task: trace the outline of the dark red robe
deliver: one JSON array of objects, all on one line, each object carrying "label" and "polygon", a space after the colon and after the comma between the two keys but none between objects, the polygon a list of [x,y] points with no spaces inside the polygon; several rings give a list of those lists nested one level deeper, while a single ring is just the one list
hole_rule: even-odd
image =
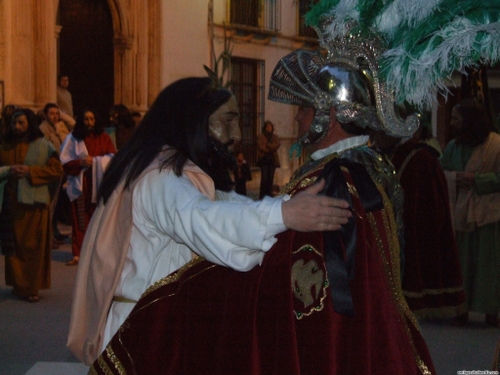
[{"label": "dark red robe", "polygon": [[[353,210],[353,224],[349,244],[340,241],[338,249],[351,253],[350,244],[354,244],[353,271],[344,291],[352,301],[354,315],[336,313],[331,291],[336,292],[337,286],[330,283],[325,257],[330,239],[322,233],[302,233],[287,231],[278,236],[278,241],[266,256],[262,265],[244,273],[211,264],[201,259],[193,261],[174,274],[158,282],[146,292],[102,354],[92,366],[91,374],[117,374],[124,370],[129,374],[211,374],[286,375],[365,374],[435,374],[431,359],[414,317],[404,299],[400,285],[399,243],[391,204],[381,185],[368,181],[375,188],[382,204],[366,210],[366,200],[358,196],[363,189],[351,175],[349,165],[343,165],[336,169],[341,171]],[[301,170],[301,176],[293,180],[287,190],[292,194],[313,183],[321,173],[328,158]],[[364,148],[361,153],[371,152]]]},{"label": "dark red robe", "polygon": [[457,246],[451,220],[446,179],[437,158],[431,152],[426,145],[413,141],[409,141],[398,148],[391,159],[399,176],[405,197],[403,218],[405,231],[403,289],[406,300],[412,311],[420,318],[433,317],[452,317],[465,312],[465,298]]}]

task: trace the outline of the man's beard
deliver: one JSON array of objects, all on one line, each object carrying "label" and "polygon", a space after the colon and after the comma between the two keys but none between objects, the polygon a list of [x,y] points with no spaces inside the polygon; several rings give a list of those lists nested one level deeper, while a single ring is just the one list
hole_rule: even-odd
[{"label": "man's beard", "polygon": [[13,138],[11,138],[17,142],[23,141],[27,138],[28,134],[28,131],[22,132],[16,131],[14,131],[12,132]]},{"label": "man's beard", "polygon": [[225,144],[224,144],[212,137],[209,137],[208,143],[208,151],[209,165],[207,173],[214,181],[216,189],[228,192],[233,189],[234,183],[230,176],[229,170],[233,170],[237,165],[235,157],[228,149],[231,144],[235,142],[231,141]]}]

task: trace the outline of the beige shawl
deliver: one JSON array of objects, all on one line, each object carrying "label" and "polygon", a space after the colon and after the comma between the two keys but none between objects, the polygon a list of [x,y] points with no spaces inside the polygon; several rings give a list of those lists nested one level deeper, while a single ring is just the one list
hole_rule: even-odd
[{"label": "beige shawl", "polygon": [[[471,232],[476,226],[480,227],[487,224],[500,221],[500,192],[482,195],[478,195],[475,188],[471,189],[459,189],[454,207],[454,226],[456,231]],[[481,173],[500,172],[500,135],[492,132],[483,144],[475,148],[472,155],[465,168],[465,172],[477,174]],[[456,182],[452,181],[450,188],[456,187]]]},{"label": "beige shawl", "polygon": [[[113,296],[119,281],[128,250],[132,227],[132,201],[133,191],[136,185],[147,173],[158,170],[161,162],[170,152],[166,151],[157,158],[134,182],[129,189],[123,190],[123,182],[117,187],[105,205],[101,201],[93,216],[85,237],[81,253],[76,279],[67,345],[78,358],[89,366],[99,355],[108,312],[111,305]],[[212,200],[215,200],[215,189],[212,179],[190,161],[184,168],[184,173],[197,188]]]}]

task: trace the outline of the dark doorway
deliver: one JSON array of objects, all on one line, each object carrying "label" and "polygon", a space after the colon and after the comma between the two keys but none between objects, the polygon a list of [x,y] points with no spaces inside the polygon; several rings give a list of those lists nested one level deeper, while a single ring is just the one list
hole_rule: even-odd
[{"label": "dark doorway", "polygon": [[105,126],[109,123],[108,113],[109,109],[114,103],[114,61],[113,30],[111,12],[106,0],[59,0],[59,23],[62,27],[59,40],[59,70],[58,74],[63,73],[69,75],[69,85],[68,90],[72,93],[75,116],[80,116],[83,109],[88,108],[93,109],[101,124]]}]

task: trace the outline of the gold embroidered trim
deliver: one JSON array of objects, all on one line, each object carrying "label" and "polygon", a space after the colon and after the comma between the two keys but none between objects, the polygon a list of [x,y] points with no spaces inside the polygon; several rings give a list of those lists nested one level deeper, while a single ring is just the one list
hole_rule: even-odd
[{"label": "gold embroidered trim", "polygon": [[348,190],[349,193],[357,198],[359,198],[359,195],[357,190],[356,187],[348,182],[346,182],[346,183]]},{"label": "gold embroidered trim", "polygon": [[[420,357],[414,343],[405,317],[410,320],[417,330],[420,331],[416,319],[407,305],[402,292],[400,281],[399,258],[395,258],[396,253],[399,253],[398,249],[399,245],[395,229],[391,230],[391,224],[395,225],[395,220],[392,213],[392,209],[385,208],[382,216],[385,228],[387,232],[389,243],[389,250],[392,261],[391,263],[387,260],[384,249],[383,242],[374,217],[373,213],[367,213],[368,220],[373,230],[376,240],[378,251],[382,259],[382,263],[386,273],[395,303],[400,314],[413,352],[416,363],[420,371],[424,375],[432,375],[425,363]],[[384,202],[388,202],[385,192],[381,191]],[[393,245],[397,245],[396,249]],[[390,208],[389,204],[386,205]]]},{"label": "gold embroidered trim", "polygon": [[426,308],[412,311],[415,316],[418,320],[427,319],[448,319],[453,318],[464,313],[468,310],[465,303],[463,303],[456,306],[452,306],[432,308]]},{"label": "gold embroidered trim", "polygon": [[[108,345],[105,350],[105,354],[111,362],[120,375],[126,375],[126,372],[123,366],[114,353],[110,345]],[[97,360],[97,364],[104,374],[108,375],[112,375],[114,374],[112,370],[104,359],[103,357],[104,353],[99,356]],[[92,367],[89,372],[89,375],[96,375],[97,371]]]},{"label": "gold embroidered trim", "polygon": [[403,290],[403,292],[404,296],[412,298],[422,298],[426,295],[437,295],[445,293],[453,293],[460,292],[464,290],[463,287],[454,287],[454,288],[432,289],[424,289],[420,292],[414,292]]},{"label": "gold embroidered trim", "polygon": [[98,374],[94,367],[92,367],[94,366],[90,367],[88,374],[89,375],[98,375]]},{"label": "gold embroidered trim", "polygon": [[179,279],[182,274],[192,267],[204,260],[202,257],[197,256],[189,262],[175,272],[157,281],[150,286],[146,290],[142,295],[141,298],[152,292],[162,286],[175,282]]},{"label": "gold embroidered trim", "polygon": [[[324,301],[327,295],[327,289],[329,286],[329,282],[326,273],[326,268],[324,271],[322,284],[323,284],[322,290],[323,294],[319,301],[319,305],[311,308],[311,310],[307,313],[299,313],[294,310],[294,314],[297,320],[301,320],[304,316],[309,316],[315,312],[323,310],[324,306]],[[292,254],[296,254],[302,251],[311,251],[315,253],[320,257],[323,258],[323,255],[316,249],[312,246],[308,244],[302,246],[297,250],[292,252]],[[291,282],[292,292],[295,296],[295,287],[294,282],[299,276],[296,269],[295,265],[299,260],[292,266]],[[295,272],[293,271],[295,267]],[[320,293],[318,290],[318,295]],[[294,298],[300,299],[296,297]]]},{"label": "gold embroidered trim", "polygon": [[[280,195],[285,194],[293,195],[294,192],[300,188],[305,188],[317,181],[317,177],[303,179],[305,175],[313,174],[319,170],[323,169],[325,164],[339,156],[336,152],[323,158],[319,164],[309,171],[302,173],[300,169],[296,171],[301,174],[297,176],[295,172],[291,180],[291,181],[284,186],[280,191]],[[295,186],[300,182],[300,186]]]},{"label": "gold embroidered trim", "polygon": [[109,359],[112,363],[113,365],[120,375],[126,375],[127,373],[123,365],[116,355],[115,354],[110,345],[108,345],[106,349],[106,353]]},{"label": "gold embroidered trim", "polygon": [[[196,257],[189,262],[174,273],[169,275],[164,278],[159,280],[153,284],[145,291],[141,297],[142,298],[148,294],[162,286],[178,281],[181,275],[189,269],[204,260],[202,257]],[[191,276],[182,283],[177,290],[167,295],[163,295],[151,301],[147,304],[138,309],[133,311],[129,316],[132,316],[162,299],[171,297],[179,291],[184,283],[204,272],[216,267],[218,266],[213,264],[203,269],[199,272]],[[130,327],[126,320],[119,329],[118,332],[118,338],[119,344],[126,353],[133,368],[135,368],[134,362],[132,357],[123,342],[122,337],[122,333]],[[115,355],[115,357],[118,362],[118,358]],[[108,346],[111,351],[110,345]]]},{"label": "gold embroidered trim", "polygon": [[316,249],[311,245],[309,244],[308,244],[301,246],[298,250],[294,251],[292,251],[292,254],[296,254],[302,251],[312,251],[318,255],[323,258],[323,255]]}]

